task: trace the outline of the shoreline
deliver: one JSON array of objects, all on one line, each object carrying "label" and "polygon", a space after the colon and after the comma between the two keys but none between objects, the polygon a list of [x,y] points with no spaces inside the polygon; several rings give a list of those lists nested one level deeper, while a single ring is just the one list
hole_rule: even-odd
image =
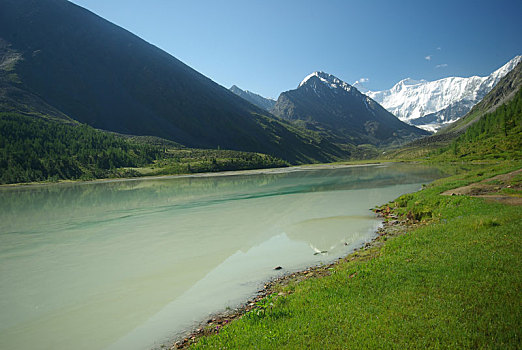
[{"label": "shoreline", "polygon": [[298,283],[311,278],[321,278],[330,275],[333,268],[340,263],[344,261],[363,260],[372,258],[374,253],[382,247],[387,239],[401,235],[406,233],[418,225],[414,222],[400,221],[396,215],[382,209],[387,204],[371,209],[382,222],[381,226],[376,230],[374,236],[370,241],[363,244],[346,255],[337,259],[330,263],[312,266],[305,269],[294,272],[289,272],[281,276],[270,279],[265,282],[263,288],[257,291],[254,296],[234,309],[221,311],[211,315],[207,320],[201,322],[190,331],[183,336],[173,339],[173,343],[164,344],[160,347],[171,350],[186,349],[198,341],[201,337],[214,335],[219,333],[220,329],[229,323],[244,316],[248,313],[256,309],[261,310],[258,304],[261,300],[271,295],[276,298],[283,297],[290,294],[277,291],[281,288],[291,283]]},{"label": "shoreline", "polygon": [[376,166],[391,163],[393,161],[369,161],[366,163],[355,164],[345,163],[330,163],[310,164],[276,168],[251,169],[196,173],[149,176],[114,178],[108,178],[89,180],[60,180],[56,182],[36,182],[26,183],[0,184],[0,189],[25,188],[56,185],[75,185],[79,184],[83,185],[90,184],[137,181],[150,180],[160,180],[180,178],[198,178],[232,176],[240,176],[264,174],[274,174],[287,173],[299,171],[317,170],[334,169],[356,167]]},{"label": "shoreline", "polygon": [[[383,218],[383,226],[376,231],[376,236],[368,243],[330,264],[312,267],[302,271],[280,277],[266,283],[262,290],[238,309],[228,312],[218,313],[199,328],[174,343],[164,345],[170,350],[187,348],[199,342],[202,337],[219,334],[222,327],[235,319],[240,319],[252,311],[264,314],[265,310],[270,310],[271,301],[294,293],[294,289],[299,290],[299,283],[313,277],[321,278],[342,270],[344,283],[357,276],[358,269],[348,270],[342,268],[347,265],[366,264],[382,255],[382,249],[388,239],[399,237],[403,238],[402,242],[416,243],[414,237],[409,238],[411,232],[422,232],[422,236],[429,242],[422,242],[421,253],[425,253],[427,245],[434,242],[440,246],[438,254],[443,253],[446,259],[453,263],[462,261],[468,262],[471,256],[476,265],[480,265],[481,274],[495,279],[499,276],[490,269],[488,264],[482,264],[483,258],[471,255],[463,257],[458,245],[464,242],[474,251],[481,250],[476,245],[477,234],[480,233],[482,239],[491,237],[493,231],[496,235],[496,242],[504,240],[504,247],[490,241],[487,248],[494,252],[499,252],[514,246],[509,224],[515,223],[514,212],[507,208],[517,206],[502,204],[488,204],[488,200],[475,202],[472,195],[463,194],[462,202],[455,193],[457,189],[472,188],[474,184],[485,183],[493,179],[508,178],[505,184],[507,188],[521,188],[514,181],[514,175],[521,173],[520,166],[506,165],[508,166],[487,168],[486,173],[480,172],[452,176],[450,180],[442,181],[422,195],[413,195],[393,204],[383,204],[372,209],[379,217]],[[390,253],[391,261],[402,265],[400,271],[408,276],[412,266],[427,268],[438,259],[431,252],[418,261],[411,253],[403,256],[396,251]],[[485,307],[490,322],[516,327],[516,319],[498,320],[497,308],[490,306],[489,292],[484,298],[479,292],[471,299],[465,299],[466,305]],[[473,283],[478,277],[468,283],[460,284],[456,281],[463,281],[458,275],[465,273],[454,267],[451,271],[452,276],[457,276],[455,281],[445,282],[455,284],[462,293],[471,291],[469,283]],[[516,275],[516,270],[512,268],[509,281],[510,285],[502,291],[503,295],[510,298],[512,303],[517,301],[509,293],[516,285],[516,278],[510,277]],[[428,207],[431,218],[426,219],[407,209],[413,203],[424,209]],[[442,268],[447,275],[446,264],[444,263],[426,276],[439,287],[440,279],[437,273]],[[452,216],[454,209],[446,204],[461,205],[464,200],[463,210],[466,215]],[[399,294],[394,300],[392,311],[402,310],[402,299]],[[428,306],[423,302],[415,306],[414,310],[428,310],[441,311],[436,307]],[[440,317],[449,317],[461,323],[463,312],[456,315],[449,312]],[[455,336],[459,334],[452,334],[445,340],[448,345],[455,345]],[[440,197],[444,191],[453,193],[446,193],[445,205],[440,205]],[[492,336],[485,334],[481,344],[489,344]],[[237,327],[232,327],[231,333],[224,337],[238,336]],[[428,321],[423,321],[420,331],[431,325]],[[464,317],[473,326],[477,321],[471,317]],[[448,332],[448,328],[438,329],[439,336]],[[436,226],[436,231],[421,230],[432,225]],[[464,335],[459,344],[464,345],[469,336]],[[491,213],[492,208],[498,208],[502,215]],[[513,265],[513,260],[510,255],[505,261]],[[461,226],[471,226],[466,231],[461,231]],[[411,339],[405,338],[402,345],[408,344]],[[509,307],[504,307],[504,312],[513,312]],[[356,300],[359,307],[364,307],[363,302]],[[252,324],[247,316],[245,324]],[[421,341],[416,345],[420,346],[427,344]],[[476,214],[487,215],[479,219]],[[251,344],[254,339],[246,337]],[[489,263],[498,262],[489,258]],[[390,243],[396,250],[398,245]],[[382,309],[389,308],[381,303]],[[439,292],[435,286],[432,292]],[[207,341],[213,343],[212,336]],[[240,327],[239,333],[246,330]],[[419,333],[413,333],[416,339]],[[371,344],[383,344],[375,341]],[[511,254],[517,254],[511,249]],[[512,341],[509,337],[505,341]],[[360,282],[358,277],[355,283]],[[328,336],[328,332],[322,336]]]}]

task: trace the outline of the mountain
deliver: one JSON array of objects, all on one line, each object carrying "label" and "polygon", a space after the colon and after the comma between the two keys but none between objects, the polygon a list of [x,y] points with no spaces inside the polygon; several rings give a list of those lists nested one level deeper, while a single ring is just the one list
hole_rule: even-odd
[{"label": "mountain", "polygon": [[268,98],[262,96],[247,90],[242,90],[234,84],[229,90],[258,107],[270,112],[273,108],[276,102],[275,100]]},{"label": "mountain", "polygon": [[479,160],[492,159],[496,161],[501,159],[512,160],[522,160],[522,90],[519,83],[517,90],[505,85],[506,89],[512,91],[507,99],[496,99],[504,93],[498,89],[494,95],[487,95],[489,101],[483,99],[484,107],[492,101],[500,102],[494,110],[480,108],[479,116],[472,117],[475,113],[468,114],[464,119],[469,119],[452,133],[459,135],[453,142],[446,147],[431,155],[432,159],[461,160]]},{"label": "mountain", "polygon": [[299,85],[297,89],[284,92],[280,95],[273,110],[275,115],[302,125],[311,130],[320,131],[333,135],[333,140],[339,143],[385,145],[396,144],[430,134],[427,132],[402,122],[372,99],[361,93],[355,88],[332,75],[322,72],[314,72],[306,77]]},{"label": "mountain", "polygon": [[151,135],[174,141],[189,147],[230,149],[266,153],[294,162],[326,161],[343,157],[342,151],[310,132],[302,131],[244,100],[186,65],[174,57],[125,30],[78,6],[64,0],[1,0],[0,8],[0,111],[18,112],[28,115],[42,115],[52,118],[84,123],[99,129],[134,135]]},{"label": "mountain", "polygon": [[484,116],[485,114],[494,112],[499,107],[511,101],[522,87],[522,62],[519,62],[509,73],[502,78],[492,90],[463,117],[455,122],[440,130],[437,134],[461,133]]},{"label": "mountain", "polygon": [[405,79],[400,81],[389,90],[377,91],[366,91],[365,93],[403,121],[434,132],[443,126],[456,120],[464,115],[478,102],[509,72],[522,60],[522,56],[517,56],[488,76],[484,77],[475,76],[467,78],[457,77],[450,77],[434,81]]},{"label": "mountain", "polygon": [[[441,151],[453,143],[464,145],[464,140],[471,141],[477,141],[477,134],[481,134],[481,147],[469,146],[469,152],[489,153],[502,150],[501,145],[518,145],[522,139],[520,137],[520,122],[515,122],[511,125],[506,121],[511,118],[513,120],[520,119],[520,115],[516,112],[517,104],[521,102],[522,84],[522,61],[517,66],[501,79],[493,89],[463,117],[439,130],[433,135],[414,141],[405,145],[400,149],[389,154],[390,158],[420,158],[435,150]],[[506,106],[511,106],[512,113],[504,113],[508,110]],[[501,125],[504,133],[498,133]],[[468,132],[472,126],[475,130]],[[503,110],[497,113],[500,106]],[[444,158],[449,154],[446,150]],[[485,145],[487,138],[489,143]],[[504,129],[507,125],[509,130]],[[491,150],[485,152],[487,148]],[[455,141],[460,138],[460,141]]]}]

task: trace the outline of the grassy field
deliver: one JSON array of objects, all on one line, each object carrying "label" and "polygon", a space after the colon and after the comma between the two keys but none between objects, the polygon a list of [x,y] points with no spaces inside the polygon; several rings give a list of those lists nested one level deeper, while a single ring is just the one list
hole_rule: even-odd
[{"label": "grassy field", "polygon": [[384,210],[406,225],[400,227],[405,233],[394,237],[382,236],[375,245],[351,255],[331,268],[329,276],[308,279],[275,288],[276,293],[259,302],[257,307],[238,320],[221,329],[218,335],[200,338],[193,348],[244,349],[248,348],[267,349],[324,349],[439,348],[520,349],[522,333],[522,300],[520,292],[522,285],[522,208],[486,202],[482,199],[465,196],[440,196],[441,192],[520,168],[521,162],[504,162],[499,164],[437,181],[418,193],[405,195],[386,205]]}]

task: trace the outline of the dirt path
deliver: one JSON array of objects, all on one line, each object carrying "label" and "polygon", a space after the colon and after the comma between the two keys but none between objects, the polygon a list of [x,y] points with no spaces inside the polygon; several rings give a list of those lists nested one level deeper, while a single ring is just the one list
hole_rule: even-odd
[{"label": "dirt path", "polygon": [[[522,205],[522,197],[520,197],[520,191],[522,191],[522,184],[517,181],[513,181],[516,177],[522,175],[522,169],[518,169],[518,170],[505,174],[498,175],[494,177],[486,179],[476,183],[446,191],[441,194],[444,195],[466,195],[476,197],[484,198],[489,201],[494,201],[512,205]],[[510,189],[514,194],[508,194],[504,192]]]}]

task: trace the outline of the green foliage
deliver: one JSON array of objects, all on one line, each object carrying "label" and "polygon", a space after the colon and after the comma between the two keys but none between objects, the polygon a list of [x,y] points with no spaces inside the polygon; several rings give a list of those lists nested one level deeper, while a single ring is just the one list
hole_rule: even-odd
[{"label": "green foliage", "polygon": [[256,320],[260,318],[264,318],[268,314],[271,312],[272,308],[274,305],[275,297],[276,293],[273,293],[256,302],[256,307],[251,310],[247,313],[246,312],[246,317],[251,319]]},{"label": "green foliage", "polygon": [[272,156],[257,153],[223,150],[179,149],[176,144],[156,138],[138,137],[123,137],[100,131],[86,125],[67,124],[62,122],[10,113],[0,113],[0,184],[25,182],[104,178],[109,177],[130,177],[148,175],[165,175],[281,167],[289,166],[287,162]]},{"label": "green foliage", "polygon": [[133,144],[110,134],[101,132],[85,125],[73,125],[14,114],[5,114],[0,114],[0,183],[10,183],[67,179],[85,179],[106,177],[115,172],[115,168],[142,166],[153,161],[160,155],[159,149],[146,145]]},{"label": "green foliage", "polygon": [[180,174],[210,172],[255,169],[281,167],[285,167],[289,165],[287,162],[269,155],[255,153],[226,150],[179,149],[170,149],[165,156],[154,164],[154,169],[147,175],[159,175]]},{"label": "green foliage", "polygon": [[282,292],[289,295],[277,298],[271,310],[262,317],[245,317],[223,328],[218,335],[201,339],[193,348],[328,349],[446,349],[450,348],[507,349],[520,349],[522,336],[522,307],[519,293],[522,277],[520,270],[522,236],[517,233],[522,224],[522,213],[519,207],[488,203],[480,199],[462,196],[440,196],[443,191],[519,168],[521,162],[501,164],[437,181],[419,192],[402,196],[389,204],[396,215],[405,218],[411,210],[431,214],[418,216],[424,222],[415,230],[386,241],[384,245],[355,253],[337,265],[330,276],[310,279],[282,287]]}]

